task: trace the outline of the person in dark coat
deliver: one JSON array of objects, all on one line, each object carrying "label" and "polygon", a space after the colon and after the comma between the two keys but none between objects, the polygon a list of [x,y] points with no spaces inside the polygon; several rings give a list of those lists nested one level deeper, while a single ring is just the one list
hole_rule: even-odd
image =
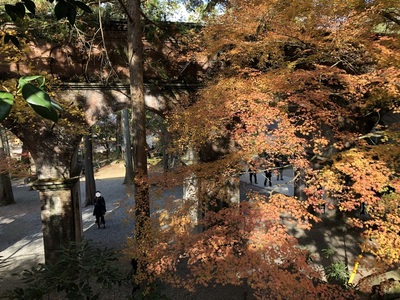
[{"label": "person in dark coat", "polygon": [[106,206],[104,197],[103,197],[99,191],[97,191],[95,195],[94,205],[94,209],[93,214],[96,218],[96,222],[98,226],[99,229],[102,223],[103,227],[104,229],[105,227],[105,220],[104,216],[106,211]]},{"label": "person in dark coat", "polygon": [[270,187],[272,186],[272,171],[270,170],[266,170],[264,171],[265,175],[264,185],[265,187],[267,186],[267,182],[268,182]]},{"label": "person in dark coat", "polygon": [[250,183],[252,184],[253,182],[252,180],[254,176],[255,185],[256,184],[258,184],[257,179],[257,173],[256,168],[254,162],[251,162],[249,168]]},{"label": "person in dark coat", "polygon": [[276,161],[275,164],[276,166],[278,171],[277,176],[277,180],[283,180],[283,162],[281,161]]}]

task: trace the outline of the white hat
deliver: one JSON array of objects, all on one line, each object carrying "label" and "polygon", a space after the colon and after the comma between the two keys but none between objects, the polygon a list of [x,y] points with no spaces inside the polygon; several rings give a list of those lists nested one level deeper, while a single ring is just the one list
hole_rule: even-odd
[{"label": "white hat", "polygon": [[96,192],[95,196],[98,197],[102,196],[101,195],[101,193],[100,192]]}]

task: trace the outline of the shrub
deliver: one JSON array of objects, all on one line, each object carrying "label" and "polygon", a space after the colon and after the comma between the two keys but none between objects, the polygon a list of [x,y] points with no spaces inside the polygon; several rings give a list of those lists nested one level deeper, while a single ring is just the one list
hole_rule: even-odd
[{"label": "shrub", "polygon": [[93,249],[87,242],[79,244],[73,243],[68,247],[61,250],[60,259],[54,264],[41,264],[28,270],[23,270],[22,279],[24,283],[24,288],[17,288],[6,292],[2,295],[1,299],[41,299],[44,297],[51,299],[59,298],[64,299],[100,299],[106,294],[108,299],[112,299],[114,292],[116,300],[121,298],[115,294],[121,293],[121,288],[124,284],[125,295],[129,293],[131,286],[128,274],[122,270],[117,257],[114,251],[109,249]]}]

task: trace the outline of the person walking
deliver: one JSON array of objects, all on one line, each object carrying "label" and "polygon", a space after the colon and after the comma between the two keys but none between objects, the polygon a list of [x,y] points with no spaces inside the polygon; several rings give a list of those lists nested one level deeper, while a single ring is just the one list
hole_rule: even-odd
[{"label": "person walking", "polygon": [[93,214],[95,216],[97,225],[99,229],[102,224],[104,229],[105,227],[105,220],[104,216],[106,211],[106,207],[105,200],[101,193],[102,192],[97,191],[95,195],[94,205],[94,209]]},{"label": "person walking", "polygon": [[257,172],[255,167],[254,162],[251,162],[249,168],[250,183],[252,184],[253,182],[252,180],[254,176],[255,185],[256,184],[258,184],[257,179],[257,175],[256,171]]},{"label": "person walking", "polygon": [[278,173],[277,174],[277,180],[283,180],[283,162],[281,161],[277,161],[276,160],[275,165],[277,168]]},{"label": "person walking", "polygon": [[265,187],[267,186],[267,182],[268,182],[270,187],[272,186],[272,171],[270,170],[266,170],[264,171],[265,175],[264,186]]}]

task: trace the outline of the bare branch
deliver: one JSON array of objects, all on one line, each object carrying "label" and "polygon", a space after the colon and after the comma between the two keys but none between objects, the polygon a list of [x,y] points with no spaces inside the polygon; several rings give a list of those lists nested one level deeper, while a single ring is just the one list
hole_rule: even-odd
[{"label": "bare branch", "polygon": [[397,24],[398,25],[400,25],[400,20],[398,14],[397,16],[390,13],[386,11],[383,11],[382,14],[383,17]]}]

